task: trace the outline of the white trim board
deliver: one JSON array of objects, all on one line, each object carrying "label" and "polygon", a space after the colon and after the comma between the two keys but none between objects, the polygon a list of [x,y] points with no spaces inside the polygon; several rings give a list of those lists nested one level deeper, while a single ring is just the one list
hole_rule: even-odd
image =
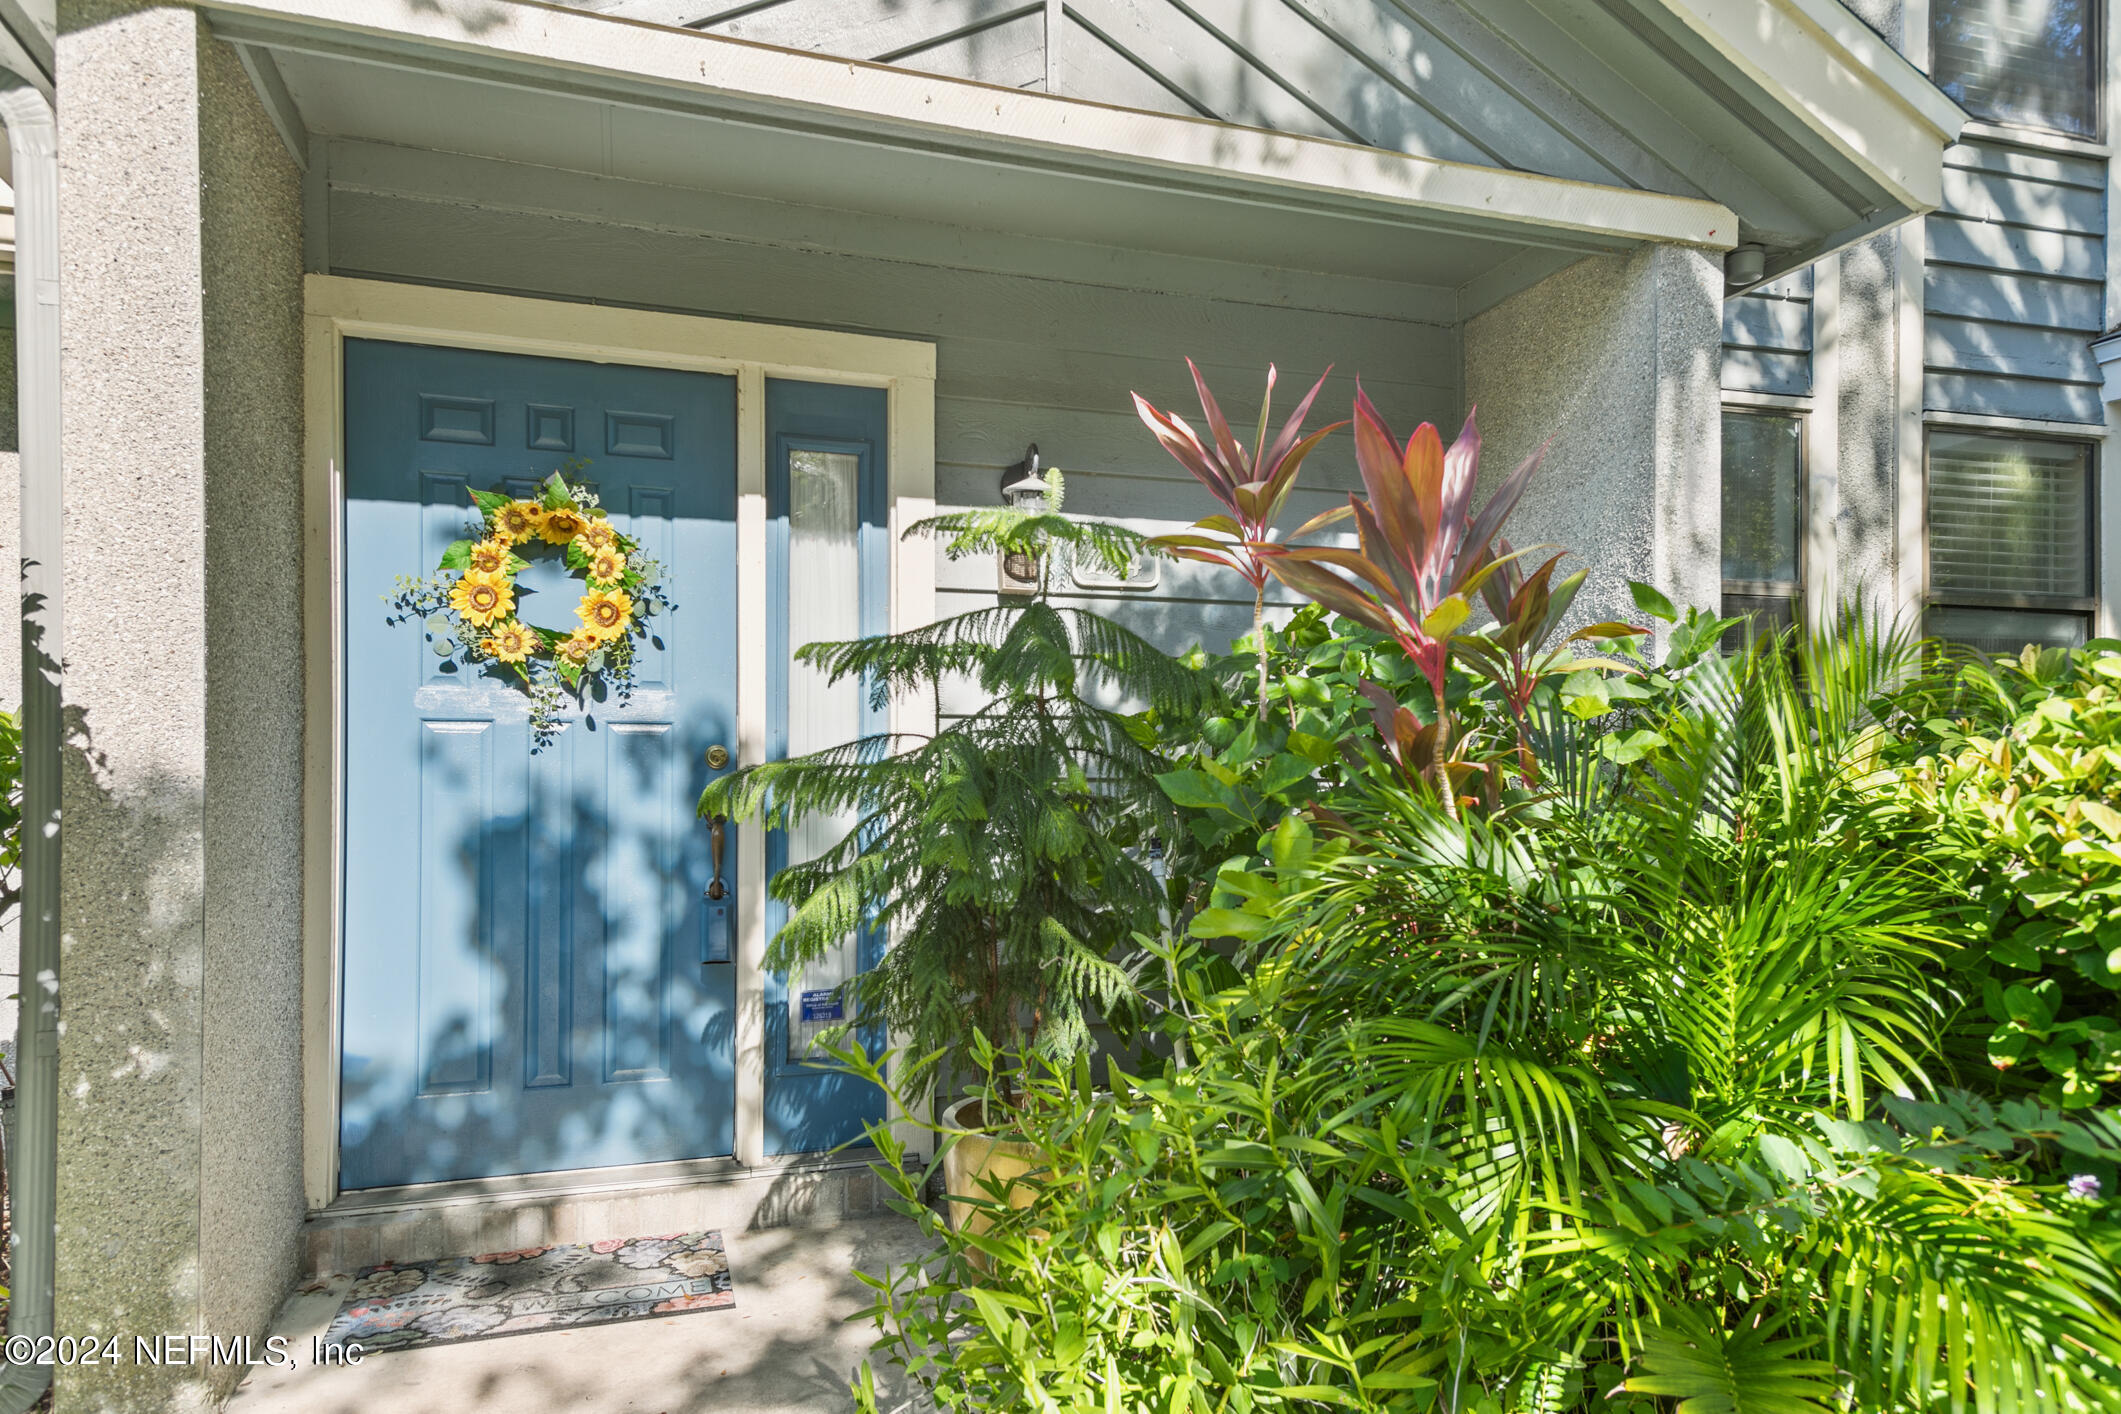
[{"label": "white trim board", "polygon": [[1913,64],[1837,0],[1662,0],[1663,6],[1728,61],[1769,90],[1780,93],[1815,135],[1918,213],[1941,205],[1941,172],[1934,155],[1939,144],[1954,140],[1968,117]]},{"label": "white trim board", "polygon": [[[305,278],[304,638],[305,654],[303,1116],[305,1193],[313,1212],[338,1199],[342,810],[342,656],[343,342],[351,337],[731,374],[738,386],[738,764],[760,761],[765,744],[766,545],[764,381],[769,376],[887,388],[894,631],[931,621],[935,603],[935,555],[926,545],[903,546],[899,534],[934,508],[934,347],[923,342],[311,274]],[[735,1161],[741,1174],[764,1164],[764,835],[755,821],[737,827],[740,861]],[[931,730],[920,703],[894,704],[894,731]]]}]

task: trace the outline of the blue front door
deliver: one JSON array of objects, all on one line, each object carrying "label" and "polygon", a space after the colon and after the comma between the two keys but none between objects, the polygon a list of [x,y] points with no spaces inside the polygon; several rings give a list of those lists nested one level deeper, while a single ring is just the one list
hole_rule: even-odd
[{"label": "blue front door", "polygon": [[[341,1185],[347,1189],[731,1154],[733,1133],[734,964],[717,961],[702,897],[711,874],[708,833],[693,817],[713,746],[736,747],[735,383],[727,376],[352,340],[345,345],[344,860]],[[523,491],[574,458],[618,526],[667,567],[674,606],[638,660],[632,703],[590,701],[550,747],[532,754],[526,695],[513,679],[460,670],[434,652],[419,622],[387,624],[385,601],[400,576],[425,577],[474,517],[467,488]],[[570,627],[582,582],[548,556],[520,576],[521,617],[548,628]],[[723,873],[736,878],[733,831]]]}]

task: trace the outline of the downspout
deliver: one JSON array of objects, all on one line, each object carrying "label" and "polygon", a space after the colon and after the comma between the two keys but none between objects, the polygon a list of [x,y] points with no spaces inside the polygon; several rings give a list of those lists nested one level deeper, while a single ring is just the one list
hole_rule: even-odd
[{"label": "downspout", "polygon": [[[59,284],[56,136],[53,104],[32,81],[0,70],[0,113],[11,150],[16,219],[16,312],[21,500],[22,765],[20,978],[16,1133],[7,1153],[12,1209],[8,1334],[41,1340],[54,1334],[54,1303],[60,936],[61,663],[62,649]],[[0,1369],[0,1414],[23,1414],[52,1384],[51,1364],[10,1364]]]}]

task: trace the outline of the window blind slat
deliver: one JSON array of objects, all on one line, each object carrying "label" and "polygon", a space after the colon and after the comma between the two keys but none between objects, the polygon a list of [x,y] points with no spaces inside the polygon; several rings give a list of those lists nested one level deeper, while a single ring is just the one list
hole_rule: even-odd
[{"label": "window blind slat", "polygon": [[2084,445],[1966,434],[1934,433],[1929,454],[1929,554],[1931,587],[1937,590],[2078,597],[2090,595],[2090,453]]}]

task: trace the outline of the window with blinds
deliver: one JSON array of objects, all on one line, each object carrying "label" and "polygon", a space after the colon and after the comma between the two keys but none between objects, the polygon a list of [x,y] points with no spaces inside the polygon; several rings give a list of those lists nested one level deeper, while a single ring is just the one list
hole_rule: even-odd
[{"label": "window with blinds", "polygon": [[2003,124],[2043,128],[2089,138],[2098,134],[2099,0],[1931,0],[1931,76],[1936,85],[1974,116]]},{"label": "window with blinds", "polygon": [[1745,620],[1726,637],[1729,647],[1749,637],[1796,624],[1802,583],[1803,503],[1803,418],[1796,414],[1726,411],[1722,419],[1722,490],[1721,494],[1723,615]]},{"label": "window with blinds", "polygon": [[1930,433],[1928,447],[1928,633],[1995,653],[2014,654],[2027,643],[2069,645],[2084,642],[2096,603],[2093,570],[2093,453],[2090,444],[1937,430]]}]

